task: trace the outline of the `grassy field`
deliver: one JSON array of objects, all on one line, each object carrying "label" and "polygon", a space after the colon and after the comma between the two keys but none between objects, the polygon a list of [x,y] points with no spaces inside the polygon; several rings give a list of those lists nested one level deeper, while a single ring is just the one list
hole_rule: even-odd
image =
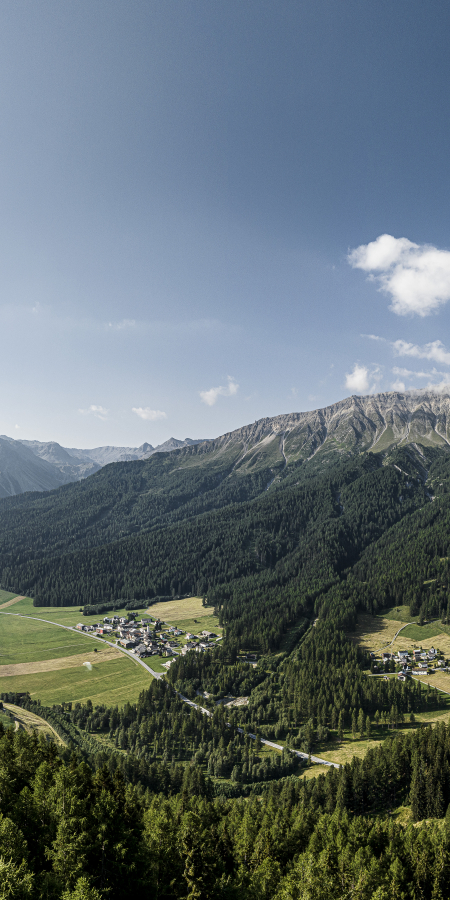
[{"label": "grassy field", "polygon": [[92,649],[92,644],[91,649],[82,654],[76,654],[68,656],[48,659],[0,665],[0,679],[13,676],[35,674],[48,671],[54,671],[61,669],[71,668],[82,665],[90,665],[114,658],[118,658],[122,656],[121,650],[111,647],[101,647]]},{"label": "grassy field", "polygon": [[[70,607],[34,607],[33,602],[31,598],[25,597],[11,607],[11,612],[26,616],[30,616],[68,626],[74,626],[78,623],[91,624],[103,620],[104,616],[113,615],[123,616],[127,615],[127,611],[123,609],[108,613],[106,612],[96,616],[92,616],[84,617],[78,606]],[[137,605],[136,610],[143,613],[145,608]]]},{"label": "grassy field", "polygon": [[442,626],[440,622],[435,622],[420,626],[414,622],[408,623],[393,618],[388,615],[382,616],[358,615],[358,623],[356,629],[348,635],[357,644],[370,652],[377,653],[383,651],[394,653],[400,650],[411,651],[420,647],[426,650],[434,647],[450,658],[450,635],[448,626]]},{"label": "grassy field", "polygon": [[392,619],[399,622],[405,623],[417,623],[419,619],[419,616],[411,617],[409,613],[409,606],[405,606],[401,606],[393,607],[387,612],[382,614],[381,618],[388,619]]},{"label": "grassy field", "polygon": [[323,765],[316,764],[309,767],[302,771],[299,777],[304,779],[309,780],[316,777],[321,774],[325,775],[330,772],[330,767]]},{"label": "grassy field", "polygon": [[120,658],[93,663],[91,672],[80,663],[79,667],[35,674],[9,677],[0,679],[0,690],[4,692],[24,692],[28,690],[33,700],[40,699],[43,705],[51,705],[63,702],[85,702],[90,698],[94,705],[101,704],[122,706],[126,702],[136,702],[141,691],[147,689],[153,677],[136,662],[122,654]]},{"label": "grassy field", "polygon": [[213,632],[220,636],[223,632],[223,628],[220,627],[218,618],[212,614],[212,607],[203,607],[201,598],[197,597],[192,597],[184,600],[169,601],[164,603],[160,603],[150,606],[147,612],[154,617],[158,617],[164,622],[168,624],[178,625],[184,632],[190,631],[196,634],[204,630],[208,630]]},{"label": "grassy field", "polygon": [[[359,645],[370,652],[376,652],[387,649],[394,639],[396,634],[405,624],[403,622],[371,615],[367,614],[360,614],[358,617],[358,623],[354,632],[349,633],[349,637]],[[402,637],[403,631],[399,637]]]},{"label": "grassy field", "polygon": [[150,606],[146,612],[151,615],[169,623],[178,623],[178,620],[197,619],[212,616],[212,607],[204,607],[202,603],[202,598],[198,597],[190,597],[190,598],[159,603]]},{"label": "grassy field", "polygon": [[[152,676],[135,661],[100,641],[96,641],[82,634],[69,632],[44,620],[36,620],[15,615],[19,608],[22,616],[46,613],[46,609],[32,607],[32,600],[25,598],[12,607],[14,614],[9,614],[9,609],[0,614],[0,693],[29,691],[33,698],[50,705],[64,701],[81,702],[91,699],[94,704],[123,705],[126,701],[135,702],[141,691],[149,685]],[[72,625],[79,621],[79,611],[71,608],[47,608],[55,621]],[[165,671],[155,658],[155,671]],[[92,671],[82,664],[87,661],[91,663]]]},{"label": "grassy field", "polygon": [[432,675],[422,674],[417,676],[421,682],[428,684],[446,693],[450,694],[450,673],[434,671]]},{"label": "grassy field", "polygon": [[[95,645],[93,640],[81,634],[73,633],[44,622],[21,618],[3,612],[0,616],[0,665],[12,664],[52,659],[91,652]],[[100,642],[97,647],[102,648]]]},{"label": "grassy field", "polygon": [[430,638],[434,638],[445,633],[437,624],[420,625],[416,624],[411,624],[406,627],[402,633],[402,638],[407,638],[418,643],[422,643]]}]

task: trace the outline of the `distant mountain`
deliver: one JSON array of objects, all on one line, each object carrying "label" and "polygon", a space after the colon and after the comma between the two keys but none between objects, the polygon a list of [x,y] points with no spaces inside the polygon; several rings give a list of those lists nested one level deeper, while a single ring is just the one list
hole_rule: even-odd
[{"label": "distant mountain", "polygon": [[270,418],[264,418],[195,448],[194,453],[223,453],[238,445],[243,448],[236,469],[254,471],[269,464],[286,469],[294,464],[314,462],[314,467],[332,462],[336,457],[348,456],[365,451],[381,453],[410,444],[422,447],[450,449],[450,393],[442,394],[429,391],[392,392],[366,396],[353,396],[324,408],[306,412],[285,414]]},{"label": "distant mountain", "polygon": [[201,439],[195,440],[187,438],[183,441],[172,437],[164,443],[155,447],[148,443],[143,443],[139,448],[106,446],[90,449],[86,449],[66,448],[66,452],[70,455],[79,458],[95,461],[99,466],[103,466],[113,462],[122,462],[146,459],[156,453],[167,452],[201,443]]},{"label": "distant mountain", "polygon": [[167,452],[194,445],[199,441],[188,439],[182,441],[172,438],[155,448],[146,442],[137,448],[102,447],[91,450],[66,449],[55,441],[45,442],[33,440],[16,440],[4,435],[0,439],[0,498],[16,495],[28,491],[47,491],[66,484],[84,479],[96,472],[108,463],[147,459],[155,453]]},{"label": "distant mountain", "polygon": [[86,457],[81,458],[69,452],[56,442],[43,442],[35,441],[21,440],[15,443],[19,443],[31,450],[35,455],[51,464],[61,472],[65,479],[64,484],[84,478],[98,470],[101,466],[95,461]]},{"label": "distant mountain", "polygon": [[60,486],[66,482],[66,478],[60,470],[49,462],[36,456],[31,450],[19,442],[5,436],[0,436],[0,497],[7,497],[29,491],[47,491]]}]

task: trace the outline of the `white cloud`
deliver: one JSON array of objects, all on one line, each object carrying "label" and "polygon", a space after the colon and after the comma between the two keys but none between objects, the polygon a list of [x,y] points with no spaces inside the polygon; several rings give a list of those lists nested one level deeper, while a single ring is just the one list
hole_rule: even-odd
[{"label": "white cloud", "polygon": [[414,377],[415,378],[427,378],[435,376],[444,376],[445,378],[445,373],[438,371],[434,368],[430,371],[415,371],[409,370],[405,368],[399,367],[393,367],[392,370],[393,374],[401,377],[408,378]]},{"label": "white cloud", "polygon": [[20,426],[18,424],[14,424],[16,425],[14,426],[16,430],[20,430]]},{"label": "white cloud", "polygon": [[166,413],[162,411],[158,410],[153,410],[149,407],[145,408],[140,407],[138,408],[132,408],[132,411],[144,420],[150,421],[154,421],[167,418]]},{"label": "white cloud", "polygon": [[228,382],[227,386],[221,386],[212,388],[208,390],[199,392],[201,398],[204,403],[209,406],[213,406],[216,402],[219,396],[224,396],[228,397],[236,394],[239,388],[239,386],[232,376],[228,376]]},{"label": "white cloud", "polygon": [[393,349],[395,356],[408,356],[423,359],[432,360],[441,364],[450,365],[450,353],[445,347],[441,340],[436,340],[428,343],[422,346],[411,343],[401,339],[394,341],[390,341],[382,337],[370,334],[362,334],[361,337],[366,337],[372,340],[389,344]]},{"label": "white cloud", "polygon": [[391,296],[392,301],[390,309],[398,315],[416,314],[422,317],[429,315],[450,299],[450,251],[438,249],[430,245],[418,245],[405,238],[396,238],[387,234],[380,236],[374,241],[350,251],[347,258],[351,266],[369,273],[369,278],[378,281],[381,291]]},{"label": "white cloud", "polygon": [[394,391],[404,392],[406,388],[405,387],[405,383],[399,380],[398,380],[391,384],[391,389]]},{"label": "white cloud", "polygon": [[400,356],[408,356],[423,359],[432,360],[441,364],[450,365],[450,353],[439,339],[421,346],[413,344],[403,340],[398,340],[393,342],[390,342],[394,350],[395,355]]},{"label": "white cloud", "polygon": [[347,373],[345,377],[345,386],[353,392],[360,393],[364,393],[368,392],[369,386],[369,371],[367,367],[355,364],[351,373]]},{"label": "white cloud", "polygon": [[445,393],[450,392],[450,388],[449,377],[447,376],[439,383],[431,383],[427,384],[424,390],[431,390],[435,392],[441,393]]},{"label": "white cloud", "polygon": [[108,410],[98,405],[92,405],[87,409],[81,409],[77,410],[82,414],[87,415],[91,414],[103,421],[107,418],[108,414]]}]

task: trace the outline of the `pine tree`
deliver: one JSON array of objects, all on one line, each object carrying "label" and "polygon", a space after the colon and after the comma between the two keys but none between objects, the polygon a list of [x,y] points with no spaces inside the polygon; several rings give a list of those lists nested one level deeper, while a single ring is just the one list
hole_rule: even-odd
[{"label": "pine tree", "polygon": [[414,765],[410,793],[410,801],[412,813],[414,821],[420,821],[426,817],[427,806],[426,797],[426,786],[421,761],[416,758]]}]

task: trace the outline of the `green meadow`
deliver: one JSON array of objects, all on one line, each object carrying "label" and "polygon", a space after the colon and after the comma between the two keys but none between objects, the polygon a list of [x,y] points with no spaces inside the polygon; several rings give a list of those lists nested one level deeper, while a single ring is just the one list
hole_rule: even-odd
[{"label": "green meadow", "polygon": [[[11,613],[34,617],[64,625],[73,626],[80,622],[84,624],[91,624],[97,622],[102,621],[105,616],[110,616],[114,615],[123,616],[127,615],[127,611],[123,609],[112,612],[108,612],[102,613],[96,616],[83,616],[82,612],[78,606],[62,607],[34,607],[32,598],[27,597],[8,608]],[[135,610],[144,616],[144,608],[138,605]],[[15,595],[8,595],[5,600],[9,599]]]},{"label": "green meadow", "polygon": [[0,679],[0,691],[5,692],[29,692],[32,698],[48,706],[65,702],[85,702],[90,698],[94,705],[121,706],[127,702],[136,702],[140,693],[149,686],[152,676],[138,663],[124,655],[119,658],[93,664],[91,672],[80,663],[79,667],[35,674],[14,676]]},{"label": "green meadow", "polygon": [[90,652],[95,648],[97,642],[81,634],[72,633],[43,621],[36,621],[9,614],[5,611],[0,613],[0,665],[5,665],[29,662],[36,662]]},{"label": "green meadow", "polygon": [[[0,692],[30,692],[31,696],[47,705],[63,702],[85,702],[90,698],[94,704],[121,705],[136,701],[141,691],[148,687],[152,677],[140,664],[124,654],[115,659],[102,659],[102,643],[80,633],[69,632],[58,625],[75,626],[82,618],[78,607],[34,607],[31,598],[24,599],[0,612],[0,666],[22,663],[38,663],[61,658],[61,669],[0,677]],[[93,649],[98,649],[98,661],[94,662],[91,671],[83,665],[83,655],[92,654]],[[64,668],[64,658],[80,656],[80,666]],[[165,672],[160,659],[155,658],[153,665],[156,671]],[[5,602],[15,595],[2,592],[0,601]],[[83,622],[96,621],[95,617],[84,617]]]},{"label": "green meadow", "polygon": [[16,594],[2,590],[0,590],[0,605],[14,598],[14,597],[18,595]]}]

